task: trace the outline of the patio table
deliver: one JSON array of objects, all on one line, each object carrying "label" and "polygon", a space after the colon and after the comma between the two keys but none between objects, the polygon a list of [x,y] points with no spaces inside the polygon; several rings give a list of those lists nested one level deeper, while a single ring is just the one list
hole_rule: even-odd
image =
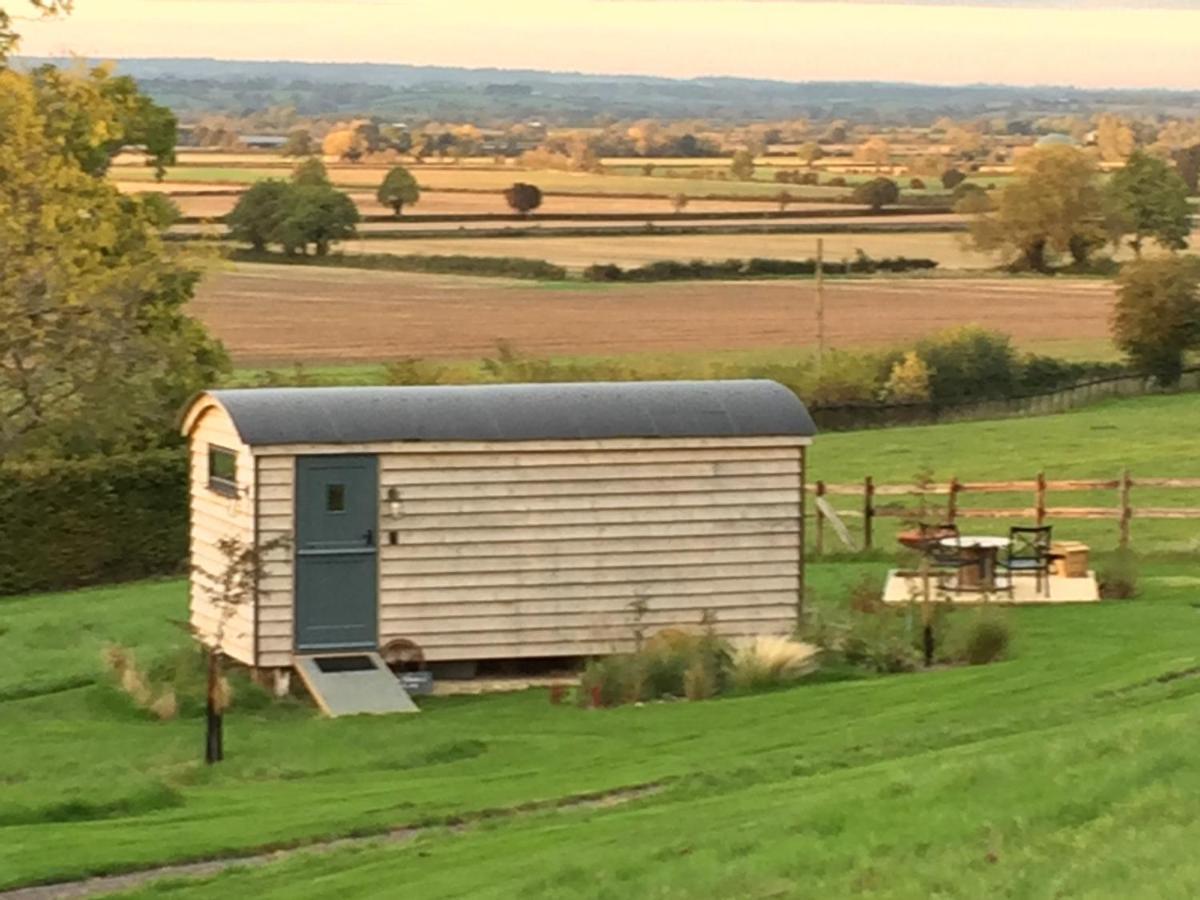
[{"label": "patio table", "polygon": [[991,591],[995,590],[995,576],[999,551],[1010,546],[1010,540],[1005,537],[974,535],[963,535],[957,538],[945,538],[939,542],[943,547],[960,549],[973,564],[962,568],[959,572],[958,584],[961,589]]}]

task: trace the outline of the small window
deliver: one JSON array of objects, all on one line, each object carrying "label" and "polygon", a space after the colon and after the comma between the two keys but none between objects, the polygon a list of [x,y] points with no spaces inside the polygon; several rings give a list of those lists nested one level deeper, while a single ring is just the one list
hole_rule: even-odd
[{"label": "small window", "polygon": [[216,492],[229,496],[234,496],[238,495],[237,474],[237,457],[236,452],[210,444],[209,451],[209,487]]},{"label": "small window", "polygon": [[340,483],[332,483],[326,485],[326,511],[332,513],[342,513],[346,511],[346,504],[345,485]]}]

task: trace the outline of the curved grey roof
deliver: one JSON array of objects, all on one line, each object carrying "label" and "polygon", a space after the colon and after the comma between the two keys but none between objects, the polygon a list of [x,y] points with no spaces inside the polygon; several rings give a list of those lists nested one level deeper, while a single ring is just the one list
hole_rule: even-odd
[{"label": "curved grey roof", "polygon": [[632,382],[409,387],[276,388],[220,390],[208,392],[229,412],[243,441],[249,445],[369,443],[387,441],[515,441],[572,439],[701,437],[812,436],[816,427],[802,402],[785,386],[769,380],[732,380],[728,381]]}]

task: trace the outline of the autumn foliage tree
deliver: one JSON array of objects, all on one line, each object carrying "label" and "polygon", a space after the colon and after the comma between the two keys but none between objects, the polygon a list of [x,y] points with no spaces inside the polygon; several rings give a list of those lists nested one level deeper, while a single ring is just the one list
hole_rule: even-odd
[{"label": "autumn foliage tree", "polygon": [[1103,206],[1096,165],[1088,155],[1071,146],[1051,145],[1034,149],[1017,164],[1015,179],[1004,187],[994,202],[994,210],[980,214],[971,222],[971,236],[976,249],[986,252],[999,252],[1012,267],[1038,271],[1049,270],[1051,254],[1069,254],[1078,262],[1084,261],[1090,249],[1103,242]]},{"label": "autumn foliage tree", "polygon": [[109,106],[97,100],[90,126],[86,116],[98,94],[87,75],[54,95],[74,97],[69,115],[80,141],[65,141],[56,115],[65,111],[44,109],[47,94],[34,79],[0,67],[0,323],[0,457],[45,454],[77,456],[134,450],[163,443],[173,433],[174,413],[192,392],[214,381],[228,364],[221,347],[185,311],[200,273],[196,258],[183,246],[166,240],[164,208],[155,203],[121,194],[114,185],[87,168],[89,140],[82,135],[102,136],[109,122]]},{"label": "autumn foliage tree", "polygon": [[1185,353],[1200,347],[1200,262],[1190,257],[1180,256],[1140,261],[1126,266],[1121,273],[1118,299],[1113,312],[1111,324],[1114,342],[1138,369],[1165,386],[1177,385],[1183,372]]}]

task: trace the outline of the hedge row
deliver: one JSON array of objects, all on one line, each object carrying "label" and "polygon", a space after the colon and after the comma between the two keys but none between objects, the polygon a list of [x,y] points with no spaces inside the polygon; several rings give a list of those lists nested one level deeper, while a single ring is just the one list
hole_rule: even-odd
[{"label": "hedge row", "polygon": [[235,261],[411,272],[437,274],[455,274],[540,280],[565,280],[568,276],[567,269],[546,261],[519,257],[482,257],[462,255],[399,255],[382,253],[374,254],[345,254],[335,253],[324,257],[312,256],[288,256],[284,254],[249,250],[234,250],[229,257]]},{"label": "hedge row", "polygon": [[135,455],[0,465],[0,595],[59,590],[100,583],[118,582],[184,571],[186,563],[188,518],[187,457],[181,450],[164,450]]},{"label": "hedge row", "polygon": [[[685,262],[667,260],[654,262],[638,267],[625,269],[615,264],[594,264],[583,271],[584,278],[591,281],[648,281],[757,278],[787,276],[814,276],[816,271],[816,263],[814,259],[798,260],[753,258],[748,260],[734,259],[713,262],[701,260]],[[823,263],[823,271],[830,275],[865,274],[880,272],[900,272],[935,269],[938,264],[936,260],[904,257],[873,259],[861,253],[852,260],[827,262]]]}]

